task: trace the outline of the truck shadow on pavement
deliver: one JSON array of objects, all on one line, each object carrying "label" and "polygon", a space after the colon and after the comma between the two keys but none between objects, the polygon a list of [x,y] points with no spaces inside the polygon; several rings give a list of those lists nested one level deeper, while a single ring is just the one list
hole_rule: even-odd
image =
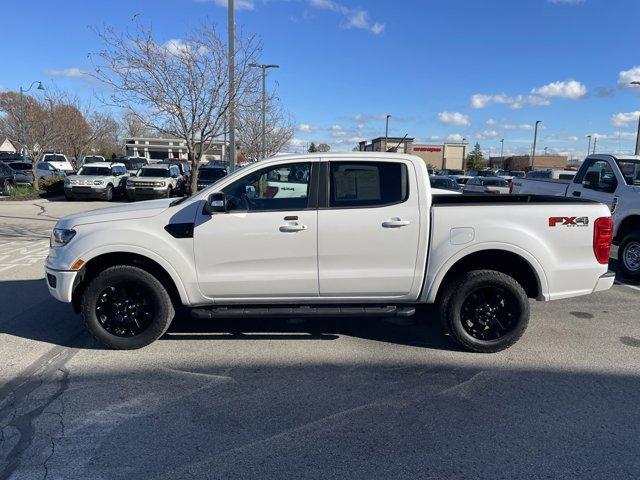
[{"label": "truck shadow on pavement", "polygon": [[[414,317],[404,318],[368,318],[364,317],[303,319],[293,318],[195,320],[186,311],[177,315],[168,331],[159,341],[203,340],[310,341],[336,340],[342,335],[382,342],[441,350],[459,350],[458,346],[441,330],[437,310],[431,307],[420,308]],[[0,282],[0,333],[13,336],[67,347],[85,349],[103,349],[86,331],[82,318],[74,312],[71,306],[58,302],[49,296],[43,279],[6,281]]]}]

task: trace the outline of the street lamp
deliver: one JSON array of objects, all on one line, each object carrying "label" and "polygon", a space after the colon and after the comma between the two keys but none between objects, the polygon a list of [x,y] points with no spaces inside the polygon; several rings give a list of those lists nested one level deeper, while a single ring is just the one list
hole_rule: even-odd
[{"label": "street lamp", "polygon": [[500,140],[501,146],[500,154],[501,160],[501,162],[503,158],[504,144],[504,138]]},{"label": "street lamp", "polygon": [[591,147],[591,143],[592,135],[587,135],[588,141],[588,145],[587,156],[591,155],[590,154]]},{"label": "street lamp", "polygon": [[228,16],[227,20],[228,34],[228,66],[229,88],[228,115],[229,141],[229,166],[228,170],[230,174],[235,170],[236,158],[235,125],[235,35],[235,7],[234,0],[228,0]]},{"label": "street lamp", "polygon": [[267,155],[266,148],[266,71],[271,68],[279,68],[279,65],[273,64],[262,64],[252,63],[248,65],[251,67],[260,68],[262,72],[262,121],[261,144],[261,154],[264,159]]},{"label": "street lamp", "polygon": [[388,136],[389,120],[391,117],[391,115],[387,113],[386,117],[385,136],[385,146],[384,150],[385,152],[387,151],[388,141]]},{"label": "street lamp", "polygon": [[26,139],[24,138],[25,134],[24,125],[25,127],[26,116],[24,106],[24,93],[28,92],[36,85],[38,90],[45,90],[45,89],[41,81],[33,81],[27,89],[23,89],[20,85],[19,90],[20,94],[19,98],[20,104],[21,126],[21,134],[23,138],[21,139],[23,144],[23,151],[26,146],[25,141]]},{"label": "street lamp", "polygon": [[538,125],[543,122],[539,120],[535,123],[534,133],[533,148],[532,152],[531,165],[531,170],[535,169],[534,168],[535,156],[537,137]]},{"label": "street lamp", "polygon": [[[640,117],[639,115],[638,123],[637,136],[636,140],[635,155],[640,155]],[[640,81],[633,81],[629,83],[632,85],[636,85],[640,86]]]}]

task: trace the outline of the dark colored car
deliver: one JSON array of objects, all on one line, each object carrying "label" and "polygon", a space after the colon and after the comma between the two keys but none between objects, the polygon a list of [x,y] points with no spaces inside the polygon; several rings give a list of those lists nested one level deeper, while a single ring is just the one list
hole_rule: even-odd
[{"label": "dark colored car", "polygon": [[197,190],[201,190],[205,188],[219,180],[227,175],[227,171],[226,167],[214,166],[207,166],[209,165],[199,168],[198,173]]},{"label": "dark colored car", "polygon": [[16,185],[25,185],[29,186],[33,185],[33,179],[32,164],[29,162],[16,161],[6,163],[14,172],[14,180]]},{"label": "dark colored car", "polygon": [[15,187],[14,171],[6,164],[0,161],[0,192],[4,195],[8,195],[12,192]]},{"label": "dark colored car", "polygon": [[462,190],[462,186],[453,179],[453,178],[441,176],[430,176],[430,184],[432,188],[435,188],[459,192]]},{"label": "dark colored car", "polygon": [[25,157],[19,153],[2,151],[1,153],[0,151],[0,162],[26,161],[30,160],[26,157]]},{"label": "dark colored car", "polygon": [[126,168],[130,175],[136,175],[138,170],[143,167],[149,164],[148,160],[143,157],[136,157],[130,156],[128,157],[120,157],[114,161],[116,161],[124,164]]}]

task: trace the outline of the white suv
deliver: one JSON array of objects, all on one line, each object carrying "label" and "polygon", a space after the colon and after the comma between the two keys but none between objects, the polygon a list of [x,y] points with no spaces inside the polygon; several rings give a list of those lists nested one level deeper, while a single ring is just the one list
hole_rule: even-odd
[{"label": "white suv", "polygon": [[126,196],[129,201],[141,200],[164,197],[168,198],[172,196],[177,192],[183,192],[185,187],[182,176],[177,165],[159,164],[151,164],[141,168],[136,176],[128,179],[126,190]]},{"label": "white suv", "polygon": [[65,196],[67,200],[72,200],[78,198],[97,198],[109,201],[113,200],[114,196],[119,194],[121,195],[125,194],[128,175],[126,168],[122,163],[99,162],[83,165],[76,175],[72,175],[65,178],[64,187]]}]

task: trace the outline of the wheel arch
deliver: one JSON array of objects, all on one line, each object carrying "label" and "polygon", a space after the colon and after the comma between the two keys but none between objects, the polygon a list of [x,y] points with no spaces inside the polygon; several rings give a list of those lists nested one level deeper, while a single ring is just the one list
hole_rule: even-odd
[{"label": "wheel arch", "polygon": [[614,242],[618,243],[622,241],[625,236],[635,231],[640,233],[640,214],[633,214],[624,218],[620,224],[617,230],[616,234],[614,238]]},{"label": "wheel arch", "polygon": [[439,299],[451,278],[463,271],[478,270],[492,270],[504,273],[512,277],[522,285],[528,297],[540,300],[548,299],[548,286],[545,273],[538,261],[527,252],[511,245],[499,245],[493,246],[489,245],[479,249],[461,252],[447,261],[436,274],[426,300],[429,304],[435,302]]},{"label": "wheel arch", "polygon": [[89,281],[106,268],[117,265],[129,265],[138,267],[146,271],[158,279],[162,284],[166,286],[169,294],[175,306],[183,305],[188,303],[188,299],[183,285],[176,273],[169,267],[164,265],[147,255],[141,253],[128,251],[117,251],[99,254],[87,260],[79,272],[73,285],[72,302],[75,311],[79,313],[81,297]]}]

